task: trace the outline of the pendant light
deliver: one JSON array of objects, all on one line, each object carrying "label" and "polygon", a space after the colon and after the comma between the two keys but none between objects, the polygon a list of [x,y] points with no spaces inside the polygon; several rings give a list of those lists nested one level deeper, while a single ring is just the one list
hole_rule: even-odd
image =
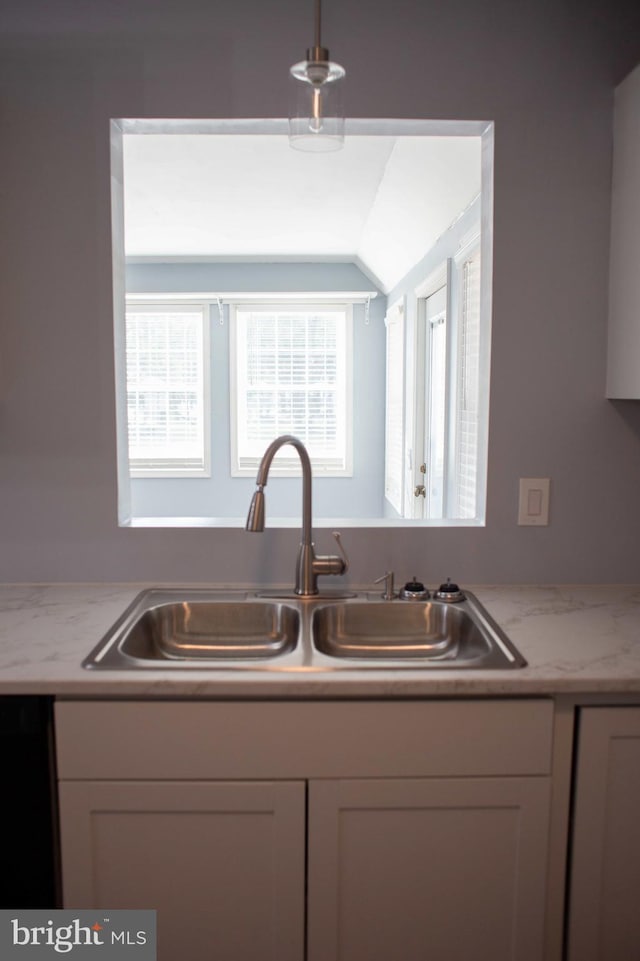
[{"label": "pendant light", "polygon": [[315,0],[315,28],[314,45],[307,49],[307,59],[291,66],[290,73],[292,80],[292,105],[289,121],[289,137],[291,146],[296,149],[317,152],[323,152],[341,149],[344,141],[344,111],[342,99],[342,81],[345,76],[345,68],[329,60],[329,50],[321,45],[321,0]]}]

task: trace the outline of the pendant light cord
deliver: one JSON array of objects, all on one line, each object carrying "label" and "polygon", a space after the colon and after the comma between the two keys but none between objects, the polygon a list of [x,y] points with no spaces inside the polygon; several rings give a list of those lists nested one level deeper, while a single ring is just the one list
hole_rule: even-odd
[{"label": "pendant light cord", "polygon": [[315,0],[315,44],[316,48],[321,48],[321,0]]}]

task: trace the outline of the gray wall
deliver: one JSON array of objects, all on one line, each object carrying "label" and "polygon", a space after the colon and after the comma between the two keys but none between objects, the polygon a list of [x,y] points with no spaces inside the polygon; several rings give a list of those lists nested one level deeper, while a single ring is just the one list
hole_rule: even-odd
[{"label": "gray wall", "polygon": [[[637,581],[640,576],[640,412],[637,404],[604,400],[605,347],[613,85],[640,59],[637,5],[573,0],[455,0],[435,6],[412,0],[362,6],[360,0],[326,0],[323,37],[348,71],[348,111],[351,116],[494,119],[496,152],[493,346],[487,526],[483,529],[352,530],[345,534],[355,583],[367,582],[389,567],[433,581],[448,573],[464,582]],[[0,348],[0,580],[191,580],[207,582],[291,581],[297,532],[277,529],[251,538],[241,530],[142,530],[117,528],[109,218],[109,117],[283,116],[286,112],[287,70],[310,43],[312,5],[295,1],[131,0],[5,0],[0,10]],[[517,528],[517,483],[520,476],[552,477],[551,525],[546,528]],[[321,549],[329,546],[325,531],[316,538]]]}]

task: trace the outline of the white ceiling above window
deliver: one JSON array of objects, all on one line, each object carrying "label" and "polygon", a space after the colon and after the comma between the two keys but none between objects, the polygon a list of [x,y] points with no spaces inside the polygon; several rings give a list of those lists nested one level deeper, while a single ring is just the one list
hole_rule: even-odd
[{"label": "white ceiling above window", "polygon": [[198,259],[264,261],[354,261],[388,292],[424,255],[480,192],[481,136],[348,136],[341,152],[312,154],[291,150],[286,135],[245,135],[194,133],[147,133],[124,135],[126,257],[133,259]]}]

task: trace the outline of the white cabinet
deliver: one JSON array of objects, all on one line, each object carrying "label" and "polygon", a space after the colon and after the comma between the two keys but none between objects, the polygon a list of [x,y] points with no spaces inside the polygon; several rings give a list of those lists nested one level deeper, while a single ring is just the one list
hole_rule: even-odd
[{"label": "white cabinet", "polygon": [[616,88],[614,116],[614,153],[612,191],[611,245],[610,251],[607,398],[640,399],[640,272],[638,268],[640,261],[640,65]]},{"label": "white cabinet", "polygon": [[538,961],[543,957],[544,895],[546,878],[549,787],[547,778],[476,778],[357,780],[311,782],[309,788],[309,961],[423,961],[428,958],[461,961],[480,956],[494,961]]},{"label": "white cabinet", "polygon": [[640,956],[640,913],[638,909],[640,892],[640,707],[603,708],[584,708],[580,712],[572,853],[569,928],[569,961],[627,961]]},{"label": "white cabinet", "polygon": [[151,908],[157,910],[159,961],[209,959],[236,961],[300,961],[304,953],[305,785],[300,782],[182,782],[73,781],[60,784],[65,907],[73,908]]},{"label": "white cabinet", "polygon": [[144,907],[158,910],[159,961],[245,961],[381,961],[468,960],[481,944],[493,961],[543,961],[553,706],[549,700],[497,701],[240,703],[172,702],[57,703],[56,716],[64,902],[67,907]]}]

